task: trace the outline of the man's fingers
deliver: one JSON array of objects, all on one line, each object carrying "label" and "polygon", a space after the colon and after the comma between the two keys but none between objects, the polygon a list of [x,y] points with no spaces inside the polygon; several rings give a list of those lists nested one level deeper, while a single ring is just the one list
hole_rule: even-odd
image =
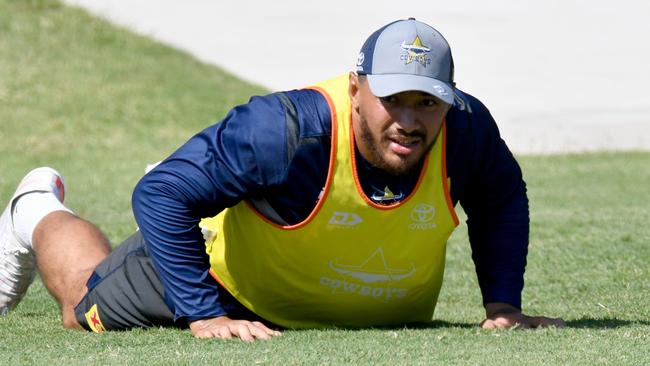
[{"label": "man's fingers", "polygon": [[265,325],[262,323],[258,321],[253,321],[252,324],[261,329],[267,334],[271,336],[280,336],[283,334],[282,333],[269,328]]},{"label": "man's fingers", "polygon": [[522,314],[522,316],[510,318],[508,317],[497,317],[493,319],[486,319],[479,325],[484,329],[491,329],[516,328],[520,329],[543,328],[554,326],[560,328],[565,327],[565,322],[559,318],[550,318],[541,316],[535,317],[526,316]]},{"label": "man's fingers", "polygon": [[255,339],[251,333],[251,332],[249,328],[249,324],[245,323],[246,322],[241,322],[232,327],[232,331],[234,335],[238,336],[241,340],[247,342],[251,342]]},{"label": "man's fingers", "polygon": [[255,338],[260,339],[266,340],[271,339],[271,335],[270,335],[262,328],[253,323],[249,325],[249,329],[251,333]]},{"label": "man's fingers", "polygon": [[231,339],[233,334],[232,333],[228,326],[220,326],[218,329],[218,338],[225,339]]},{"label": "man's fingers", "polygon": [[484,319],[480,324],[480,327],[483,329],[494,329],[494,325],[492,320],[488,319]]},{"label": "man's fingers", "polygon": [[231,329],[232,334],[238,336],[242,341],[251,342],[256,339],[267,340],[279,333],[272,330],[262,324],[263,323],[257,322],[241,321],[232,326]]},{"label": "man's fingers", "polygon": [[257,339],[262,339],[266,340],[272,337],[281,335],[281,333],[270,329],[262,323],[257,321],[253,322],[245,320],[234,320],[225,316],[191,322],[190,327],[193,335],[198,338],[213,338],[230,339],[234,337],[239,337],[242,341],[251,342]]},{"label": "man's fingers", "polygon": [[216,336],[211,332],[207,330],[206,330],[195,331],[194,336],[197,338],[210,338]]},{"label": "man's fingers", "polygon": [[507,319],[505,318],[499,317],[495,319],[488,319],[484,320],[482,327],[485,329],[500,329],[509,328],[514,326],[517,324],[511,322]]},{"label": "man's fingers", "polygon": [[506,321],[502,318],[498,318],[496,319],[486,319],[481,323],[481,327],[484,329],[498,329],[507,328],[513,326],[508,322]]},{"label": "man's fingers", "polygon": [[193,332],[194,337],[203,339],[208,338],[220,337],[219,329],[212,328],[208,327],[204,328],[203,328],[195,330]]},{"label": "man's fingers", "polygon": [[497,317],[493,319],[486,319],[479,325],[484,329],[503,329],[510,328],[527,329],[531,327],[529,323],[527,322],[525,317],[518,317],[514,318],[506,317]]}]

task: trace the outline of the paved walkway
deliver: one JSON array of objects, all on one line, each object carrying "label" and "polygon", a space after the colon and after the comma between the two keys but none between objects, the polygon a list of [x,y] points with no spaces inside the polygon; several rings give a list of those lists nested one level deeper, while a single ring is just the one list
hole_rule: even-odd
[{"label": "paved walkway", "polygon": [[78,5],[115,23],[185,51],[206,62],[218,65],[242,78],[276,90],[300,87],[348,71],[354,66],[359,48],[367,36],[378,27],[395,19],[413,16],[434,26],[445,35],[451,45],[456,65],[456,80],[459,87],[483,100],[496,118],[504,138],[515,153],[554,153],[602,150],[650,150],[650,41],[650,2],[643,0],[571,0],[495,0],[487,2],[479,0],[437,1],[413,0],[407,3],[384,0],[331,0],[317,3],[299,0],[265,1],[159,0],[63,0],[69,4]]}]

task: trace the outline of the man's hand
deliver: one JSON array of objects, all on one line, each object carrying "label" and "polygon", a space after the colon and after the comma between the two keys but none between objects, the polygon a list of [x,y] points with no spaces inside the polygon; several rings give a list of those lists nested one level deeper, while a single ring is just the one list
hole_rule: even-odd
[{"label": "man's hand", "polygon": [[565,326],[565,322],[559,318],[550,318],[542,316],[533,317],[525,315],[518,309],[506,303],[489,303],[485,305],[486,313],[486,319],[483,320],[480,325],[483,329],[491,329],[516,327],[524,329],[541,328],[552,326],[561,328]]},{"label": "man's hand", "polygon": [[198,338],[216,338],[229,339],[233,337],[239,337],[242,341],[251,342],[257,339],[270,339],[275,336],[281,336],[280,332],[270,329],[260,322],[254,321],[254,322],[243,320],[233,320],[226,316],[219,317],[194,321],[189,324],[192,334]]}]

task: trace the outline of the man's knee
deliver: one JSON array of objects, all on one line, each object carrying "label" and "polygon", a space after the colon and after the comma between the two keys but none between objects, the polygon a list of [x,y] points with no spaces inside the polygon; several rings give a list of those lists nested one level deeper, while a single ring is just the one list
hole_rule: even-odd
[{"label": "man's knee", "polygon": [[81,330],[85,329],[80,325],[76,319],[77,318],[64,318],[62,322],[63,327],[67,329]]},{"label": "man's knee", "polygon": [[64,328],[68,329],[85,330],[79,323],[76,318],[74,307],[68,306],[62,306],[62,324]]}]

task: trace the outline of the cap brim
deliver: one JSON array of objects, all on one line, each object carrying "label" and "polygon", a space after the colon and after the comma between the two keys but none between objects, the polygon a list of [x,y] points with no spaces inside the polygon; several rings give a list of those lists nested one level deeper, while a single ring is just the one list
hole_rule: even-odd
[{"label": "cap brim", "polygon": [[447,104],[453,104],[454,98],[454,92],[452,87],[448,84],[442,81],[428,77],[416,75],[404,74],[367,74],[367,78],[369,82],[370,89],[375,96],[379,97],[383,97],[407,91],[421,91],[432,95],[440,99]]}]

